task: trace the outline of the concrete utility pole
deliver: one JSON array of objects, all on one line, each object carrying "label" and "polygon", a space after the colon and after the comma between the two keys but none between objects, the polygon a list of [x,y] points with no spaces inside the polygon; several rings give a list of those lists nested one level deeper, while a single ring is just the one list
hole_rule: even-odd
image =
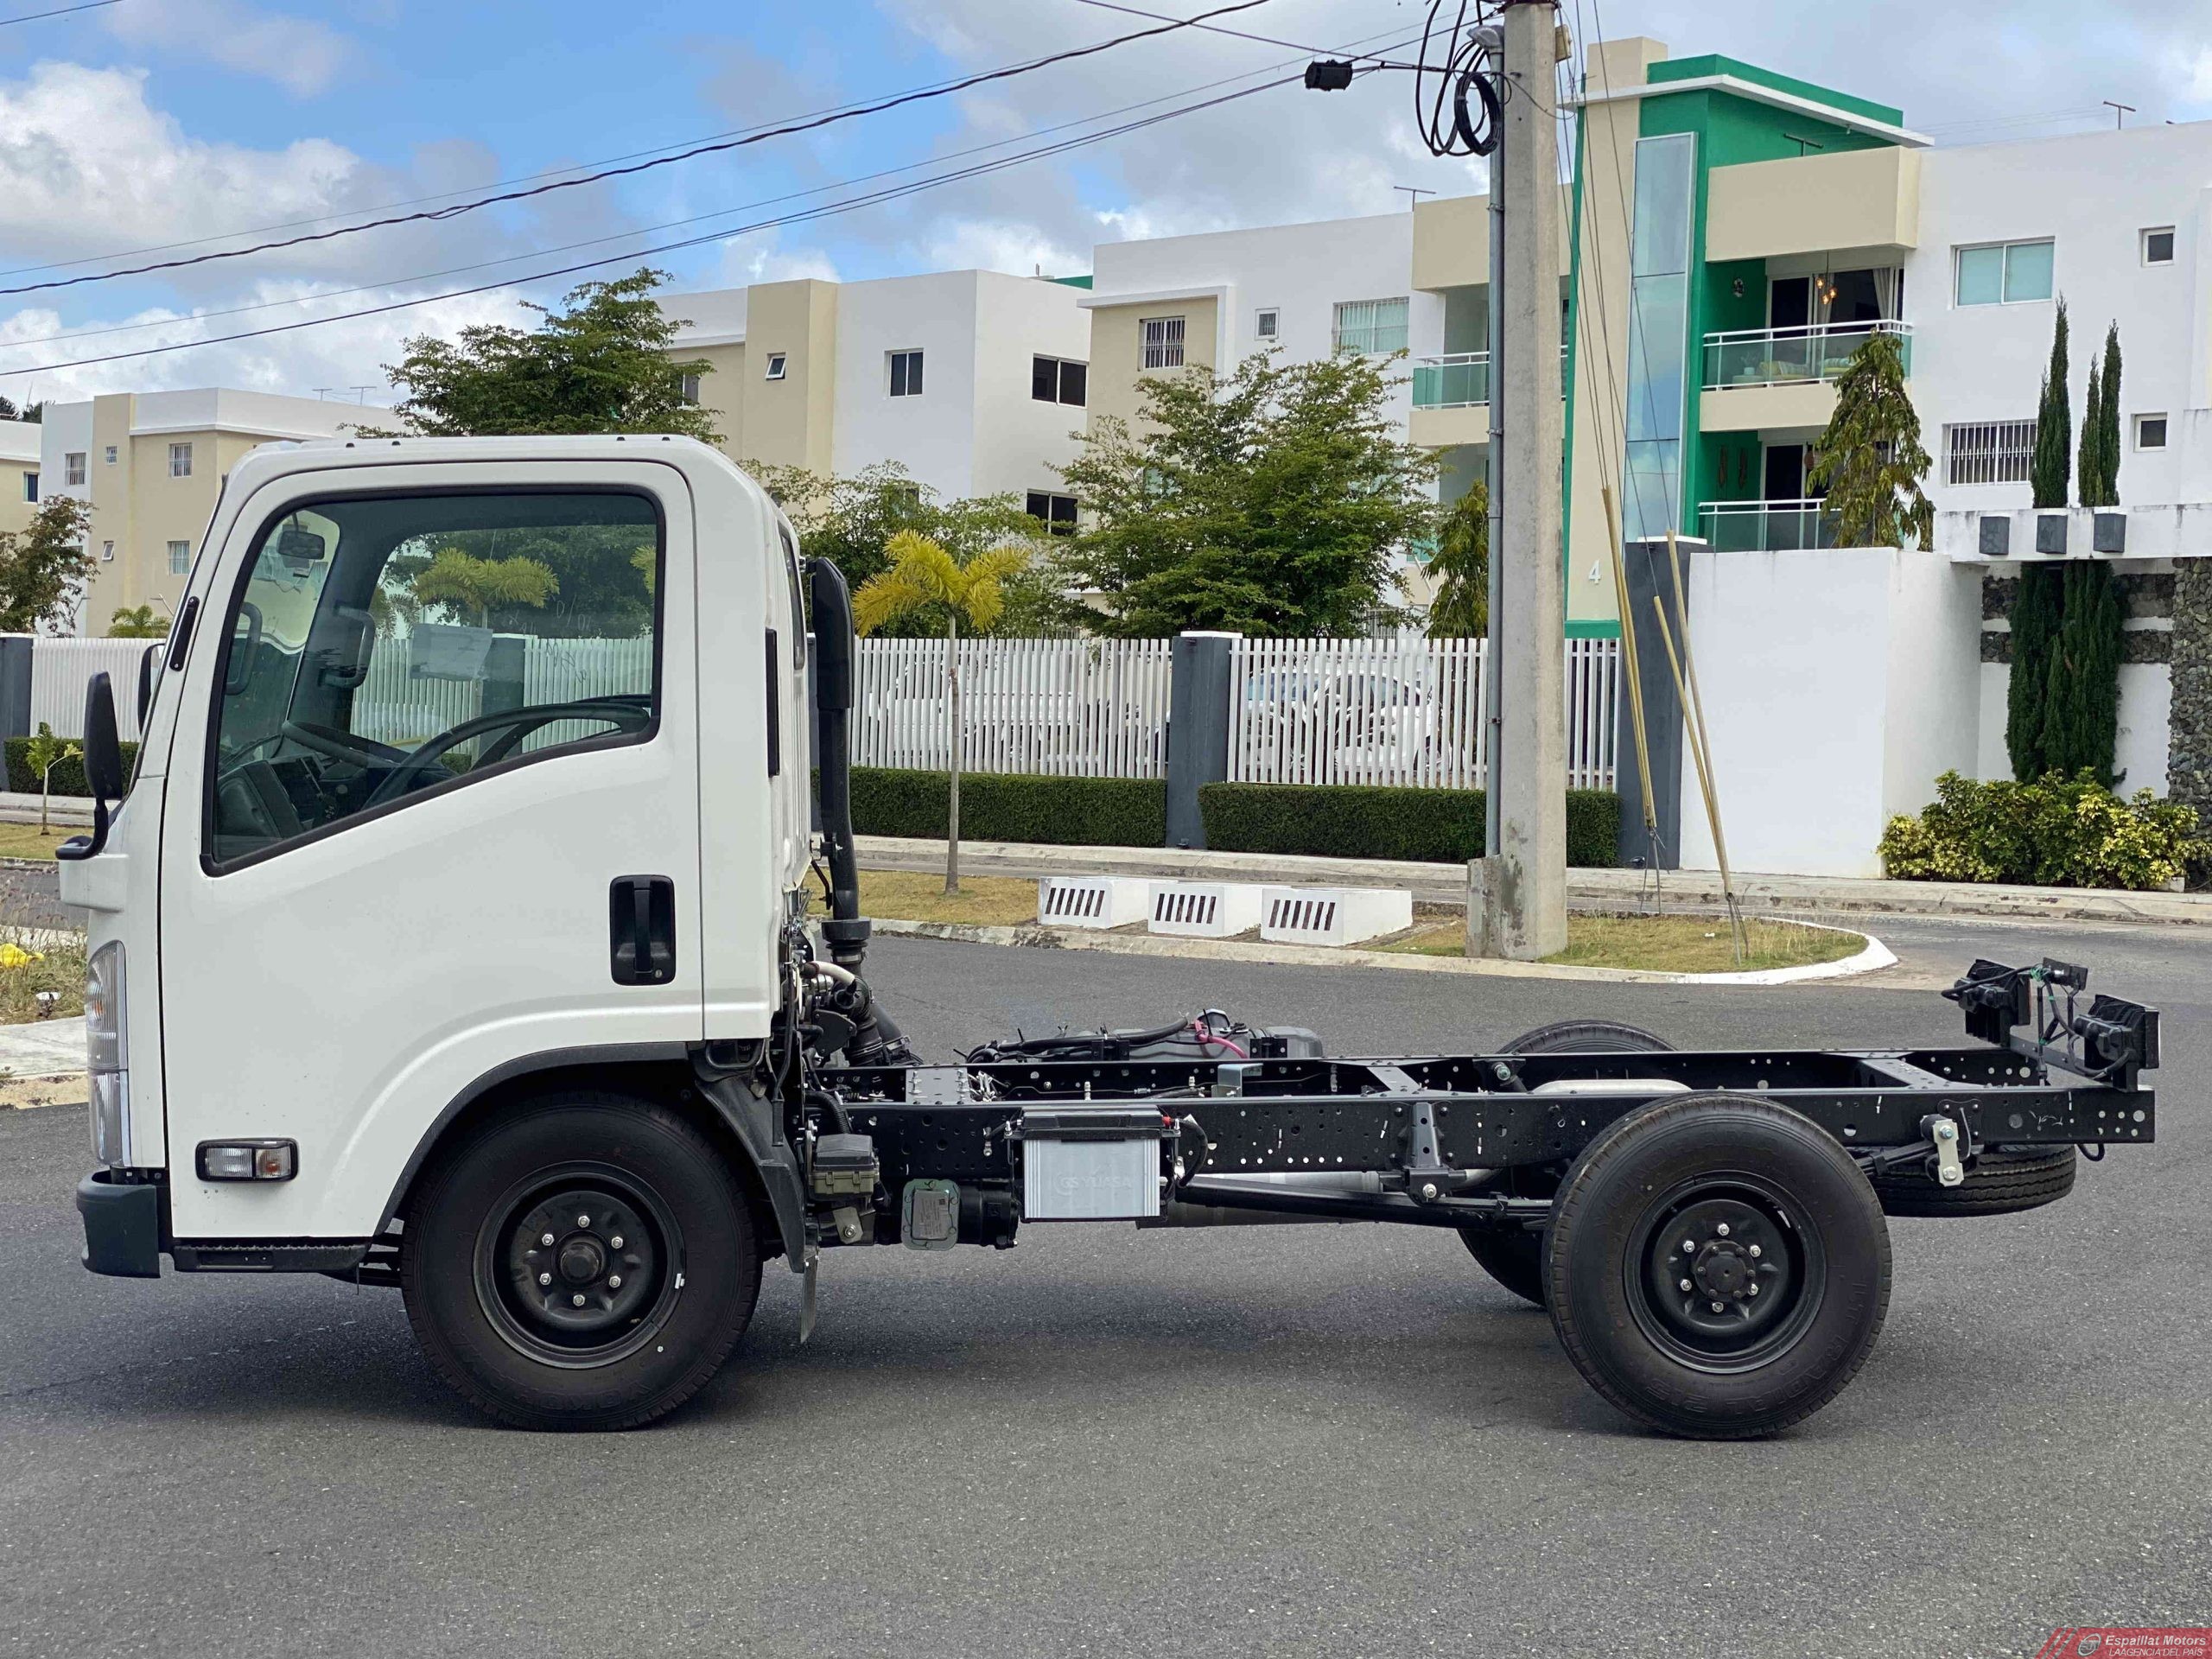
[{"label": "concrete utility pole", "polygon": [[1485,857],[1470,870],[1471,953],[1533,961],[1567,947],[1564,670],[1565,592],[1562,540],[1561,234],[1554,97],[1559,39],[1554,0],[1505,0],[1503,21],[1505,86],[1499,153],[1492,158],[1492,196],[1503,219],[1503,255],[1492,257],[1497,281],[1491,393],[1504,452],[1494,467],[1493,606],[1490,621],[1490,670],[1498,696],[1490,761],[1491,836]]}]

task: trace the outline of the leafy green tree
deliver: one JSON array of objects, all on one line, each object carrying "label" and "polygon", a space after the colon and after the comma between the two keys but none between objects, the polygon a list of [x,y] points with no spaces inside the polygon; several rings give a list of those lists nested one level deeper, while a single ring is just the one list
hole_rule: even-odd
[{"label": "leafy green tree", "polygon": [[130,607],[119,607],[113,612],[106,637],[112,639],[155,639],[166,638],[170,626],[170,619],[158,612],[153,604],[147,603]]},{"label": "leafy green tree", "polygon": [[[833,561],[856,589],[890,568],[892,538],[906,531],[940,544],[963,565],[992,549],[1011,546],[1024,549],[1027,556],[1001,582],[1002,609],[986,632],[1004,636],[1031,637],[1068,631],[1054,550],[1061,543],[1010,494],[944,501],[894,461],[877,463],[853,474],[830,477],[800,467],[747,461],[745,467],[790,517],[805,556]],[[876,632],[890,637],[940,637],[951,618],[942,606],[927,605],[884,621]]]},{"label": "leafy green tree", "polygon": [[586,283],[569,291],[558,308],[527,304],[543,321],[533,329],[486,324],[464,327],[455,341],[427,335],[409,340],[401,362],[385,365],[394,384],[408,392],[393,411],[404,424],[398,432],[362,428],[368,436],[628,433],[673,434],[719,442],[710,410],[683,401],[682,378],[712,372],[707,359],[671,360],[676,334],[686,321],[668,317],[651,296],[668,274],[645,267],[620,280]]},{"label": "leafy green tree", "polygon": [[1437,531],[1435,551],[1427,569],[1435,587],[1429,604],[1427,632],[1432,638],[1478,638],[1488,633],[1489,545],[1489,499],[1486,482],[1478,480],[1445,512]]},{"label": "leafy green tree", "polygon": [[1287,364],[1267,353],[1249,357],[1224,378],[1203,366],[1142,380],[1139,419],[1097,418],[1082,436],[1083,452],[1061,474],[1086,511],[1084,528],[1071,541],[1066,565],[1076,587],[1098,601],[1096,631],[1121,637],[1159,636],[1189,629],[1224,629],[1262,635],[1354,635],[1397,614],[1392,554],[1431,537],[1438,512],[1429,492],[1440,464],[1436,454],[1404,442],[1388,405],[1394,381],[1376,360],[1344,352],[1317,361]]},{"label": "leafy green tree", "polygon": [[961,625],[964,620],[973,633],[987,633],[1003,611],[1003,583],[1027,563],[1029,552],[1018,545],[1000,545],[978,553],[963,563],[945,546],[908,529],[894,533],[887,547],[889,565],[861,586],[853,597],[855,628],[870,634],[889,622],[925,614],[944,614],[950,698],[950,784],[945,893],[957,893],[963,721],[957,654]]},{"label": "leafy green tree", "polygon": [[435,552],[411,582],[412,596],[420,606],[442,605],[461,614],[478,626],[490,627],[493,613],[519,607],[543,608],[559,589],[558,579],[551,569],[535,559],[521,556],[483,558],[452,546]]},{"label": "leafy green tree", "polygon": [[25,755],[27,765],[41,779],[41,808],[40,833],[48,834],[51,772],[58,766],[82,754],[80,744],[57,737],[48,722],[40,721],[35,734],[27,743]]},{"label": "leafy green tree", "polygon": [[0,632],[29,633],[43,628],[57,632],[69,622],[96,563],[85,542],[90,525],[90,513],[83,501],[68,496],[54,496],[42,502],[27,526],[18,532],[0,532]]},{"label": "leafy green tree", "polygon": [[1849,547],[1931,546],[1933,539],[1933,508],[1922,486],[1932,461],[1922,444],[1920,420],[1909,396],[1899,338],[1891,333],[1868,334],[1838,378],[1835,410],[1815,448],[1808,483],[1812,493],[1823,494],[1840,544]]}]

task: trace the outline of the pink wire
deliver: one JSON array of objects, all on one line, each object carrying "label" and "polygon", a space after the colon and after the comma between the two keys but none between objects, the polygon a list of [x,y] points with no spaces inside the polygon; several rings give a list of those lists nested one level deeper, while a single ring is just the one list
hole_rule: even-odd
[{"label": "pink wire", "polygon": [[1240,1060],[1249,1058],[1242,1048],[1228,1038],[1216,1035],[1205,1025],[1202,1016],[1192,1020],[1192,1029],[1202,1043],[1214,1043],[1226,1048]]}]

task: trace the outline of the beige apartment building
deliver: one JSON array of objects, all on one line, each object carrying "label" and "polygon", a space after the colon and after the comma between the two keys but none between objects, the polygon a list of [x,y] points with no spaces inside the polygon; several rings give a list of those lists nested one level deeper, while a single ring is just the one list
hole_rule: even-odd
[{"label": "beige apartment building", "polygon": [[72,495],[86,502],[92,517],[86,543],[96,556],[93,576],[79,613],[79,632],[97,637],[105,632],[115,611],[149,603],[162,614],[173,614],[226,473],[246,452],[264,442],[339,436],[357,423],[376,421],[384,411],[355,404],[224,389],[110,394],[73,404],[49,404],[44,408],[36,470],[42,493]]},{"label": "beige apartment building", "polygon": [[17,420],[0,420],[0,532],[14,532],[25,528],[37,509],[40,495],[41,428],[38,423]]}]

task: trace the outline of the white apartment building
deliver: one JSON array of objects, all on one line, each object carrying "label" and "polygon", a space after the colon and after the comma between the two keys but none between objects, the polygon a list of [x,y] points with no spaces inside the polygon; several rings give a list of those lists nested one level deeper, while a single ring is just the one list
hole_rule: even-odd
[{"label": "white apartment building", "polygon": [[1041,517],[1072,524],[1072,506],[1054,468],[1073,460],[1087,402],[1090,328],[1078,288],[1061,282],[969,270],[845,283],[807,279],[663,297],[663,310],[684,322],[674,350],[712,365],[691,393],[716,416],[724,448],[734,460],[802,466],[822,474],[849,474],[884,461],[899,463],[919,482],[946,499],[1013,493]]},{"label": "white apartment building", "polygon": [[94,573],[79,613],[78,632],[95,636],[104,633],[115,611],[149,604],[159,613],[172,615],[226,473],[245,454],[264,442],[333,437],[361,423],[374,424],[385,410],[349,404],[213,388],[101,396],[86,401],[44,405],[36,470],[42,494],[74,496],[86,502],[92,519],[86,544],[97,554]]},{"label": "white apartment building", "polygon": [[18,420],[0,420],[0,531],[17,531],[26,526],[40,501],[42,429],[39,423]]}]

